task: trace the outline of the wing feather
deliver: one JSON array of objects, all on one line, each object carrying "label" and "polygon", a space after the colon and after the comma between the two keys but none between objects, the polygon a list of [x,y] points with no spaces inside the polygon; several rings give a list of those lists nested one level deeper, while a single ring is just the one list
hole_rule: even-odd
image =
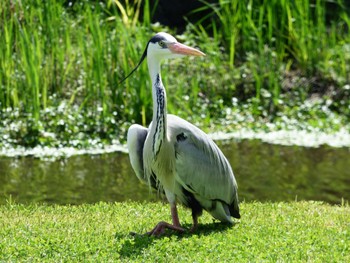
[{"label": "wing feather", "polygon": [[169,139],[174,141],[176,154],[176,174],[178,182],[188,191],[192,192],[196,196],[202,199],[219,200],[224,202],[229,205],[235,202],[238,203],[237,196],[237,184],[231,167],[227,159],[218,147],[208,135],[190,123],[174,115],[168,115]]},{"label": "wing feather", "polygon": [[148,129],[136,124],[132,124],[128,130],[127,139],[127,143],[129,154],[130,162],[134,171],[135,171],[136,175],[142,182],[147,183],[147,180],[144,174],[143,154],[144,144],[148,133]]}]

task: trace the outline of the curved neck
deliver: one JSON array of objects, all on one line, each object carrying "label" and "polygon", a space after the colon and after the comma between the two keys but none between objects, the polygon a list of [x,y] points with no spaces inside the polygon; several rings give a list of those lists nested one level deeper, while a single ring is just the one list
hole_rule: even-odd
[{"label": "curved neck", "polygon": [[153,117],[152,121],[151,134],[153,138],[152,148],[155,155],[157,155],[167,134],[167,109],[166,105],[167,103],[166,96],[166,92],[164,87],[162,83],[160,71],[160,61],[153,59],[148,59],[148,64],[149,72],[152,82],[152,87],[153,109]]}]

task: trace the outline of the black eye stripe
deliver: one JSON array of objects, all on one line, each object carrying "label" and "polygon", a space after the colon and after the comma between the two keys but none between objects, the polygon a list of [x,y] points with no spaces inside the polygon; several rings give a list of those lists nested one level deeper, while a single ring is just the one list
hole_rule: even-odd
[{"label": "black eye stripe", "polygon": [[156,43],[162,41],[166,40],[165,39],[162,35],[156,34],[158,35],[153,36],[150,41],[152,43]]}]

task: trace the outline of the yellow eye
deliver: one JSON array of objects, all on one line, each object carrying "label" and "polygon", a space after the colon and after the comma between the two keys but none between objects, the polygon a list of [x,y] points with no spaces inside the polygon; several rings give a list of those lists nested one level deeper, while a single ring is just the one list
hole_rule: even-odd
[{"label": "yellow eye", "polygon": [[164,41],[162,40],[158,42],[159,46],[163,48],[167,46],[166,45]]}]

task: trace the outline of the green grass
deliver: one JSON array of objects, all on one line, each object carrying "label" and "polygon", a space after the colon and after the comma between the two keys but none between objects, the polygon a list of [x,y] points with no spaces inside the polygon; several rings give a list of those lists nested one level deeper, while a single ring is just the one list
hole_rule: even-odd
[{"label": "green grass", "polygon": [[[99,2],[90,0],[70,2],[62,0],[50,1],[24,0],[20,1],[1,1],[0,6],[0,35],[0,92],[0,147],[73,146],[85,147],[91,139],[96,139],[103,144],[110,143],[114,140],[124,141],[126,128],[132,123],[148,124],[152,118],[150,83],[146,63],[122,85],[117,84],[137,63],[149,39],[155,32],[164,31],[174,34],[176,29],[150,23],[154,8],[148,1],[124,1],[112,0]],[[328,126],[335,130],[349,123],[350,73],[349,31],[350,19],[348,10],[341,0],[332,3],[334,8],[327,8],[327,1],[269,1],[265,0],[233,1],[222,0],[215,5],[205,4],[197,13],[209,8],[213,13],[193,24],[189,23],[184,33],[176,37],[181,41],[193,46],[197,46],[207,54],[206,58],[198,59],[189,58],[164,62],[162,74],[169,99],[169,112],[180,116],[207,128],[226,119],[237,119],[236,111],[245,112],[248,117],[241,122],[248,129],[253,122],[263,126],[266,122],[279,122],[282,116],[291,117],[307,125],[322,129],[336,115],[338,122]],[[312,110],[313,115],[302,112],[305,101],[311,98],[317,104]],[[321,120],[309,123],[309,118]],[[325,109],[331,113],[325,116]]]},{"label": "green grass", "polygon": [[[67,206],[26,205],[10,204],[0,206],[0,261],[11,262],[55,262],[59,261],[80,262],[197,262],[350,262],[350,208],[346,203],[342,206],[331,206],[326,204],[311,202],[273,203],[241,203],[242,219],[231,226],[217,224],[206,212],[200,219],[200,226],[196,233],[179,235],[170,232],[159,238],[140,236],[133,237],[128,234],[132,231],[142,233],[148,230],[159,220],[169,220],[169,205],[158,203],[142,203],[126,202],[113,204],[101,203],[93,205]],[[188,228],[191,223],[190,211],[180,208],[179,213],[183,223]]]}]

